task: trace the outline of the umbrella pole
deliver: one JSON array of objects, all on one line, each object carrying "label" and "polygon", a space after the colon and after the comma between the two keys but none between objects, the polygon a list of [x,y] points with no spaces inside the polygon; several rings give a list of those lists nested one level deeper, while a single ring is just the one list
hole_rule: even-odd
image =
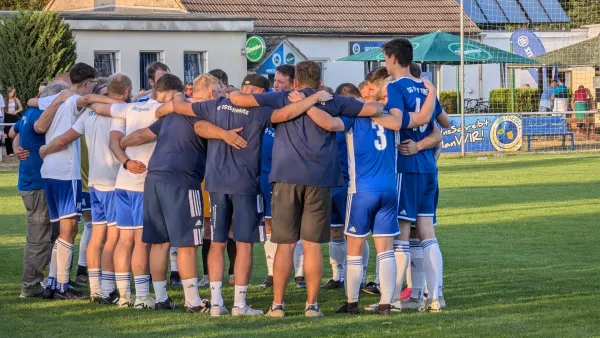
[{"label": "umbrella pole", "polygon": [[[510,78],[511,98],[511,112],[515,112],[515,71],[514,67],[510,67]],[[510,52],[513,53],[513,44],[511,40],[510,47]]]},{"label": "umbrella pole", "polygon": [[439,101],[441,89],[441,64],[436,64],[436,79],[437,95]]},{"label": "umbrella pole", "polygon": [[464,9],[464,0],[460,0],[460,14],[461,12],[460,19],[460,90],[459,94],[460,98],[461,120],[461,153],[464,158],[465,155],[465,132],[464,99],[464,73],[465,69],[464,48],[464,18],[465,14]]}]

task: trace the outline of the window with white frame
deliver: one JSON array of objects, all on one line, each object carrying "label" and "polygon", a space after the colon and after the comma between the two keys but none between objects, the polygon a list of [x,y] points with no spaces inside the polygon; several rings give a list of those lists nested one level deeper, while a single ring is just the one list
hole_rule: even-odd
[{"label": "window with white frame", "polygon": [[330,59],[326,58],[324,59],[314,59],[310,60],[313,61],[319,65],[321,70],[321,82],[325,83],[325,74],[327,67],[326,68],[327,61]]},{"label": "window with white frame", "polygon": [[111,51],[94,51],[94,67],[98,72],[99,77],[107,77],[117,72],[117,52]]},{"label": "window with white frame", "polygon": [[204,52],[184,52],[184,83],[193,83],[194,79],[205,72],[205,63],[206,61]]},{"label": "window with white frame", "polygon": [[140,85],[140,89],[150,89],[151,87],[148,80],[147,71],[147,67],[153,63],[158,61],[162,61],[161,56],[161,52],[157,51],[141,51],[140,54],[140,77],[139,81]]}]

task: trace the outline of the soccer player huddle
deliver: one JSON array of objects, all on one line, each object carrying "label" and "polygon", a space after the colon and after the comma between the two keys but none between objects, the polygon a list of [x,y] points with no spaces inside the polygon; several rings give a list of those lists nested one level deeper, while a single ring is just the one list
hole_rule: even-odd
[{"label": "soccer player huddle", "polygon": [[[57,78],[38,99],[31,100],[25,117],[11,132],[17,146],[31,157],[21,163],[20,176],[35,166],[35,156],[44,161],[38,173],[26,173],[32,182],[40,182],[42,194],[23,198],[30,215],[46,205],[50,221],[59,223],[59,233],[51,252],[49,270],[43,297],[53,299],[83,299],[83,293],[69,282],[77,228],[83,205],[89,205],[91,214],[85,257],[91,302],[169,311],[178,307],[167,293],[167,275],[171,261],[171,284],[183,285],[185,312],[210,312],[212,317],[229,314],[222,295],[226,250],[230,260],[230,283],[234,285],[233,316],[285,317],[285,289],[294,268],[297,288],[306,289],[305,317],[323,317],[318,301],[319,289],[345,288],[347,299],[334,313],[360,314],[359,293],[380,294],[380,302],[363,309],[385,316],[403,309],[438,312],[446,305],[443,297],[442,258],[434,230],[438,193],[436,150],[442,139],[439,125],[446,127],[450,122],[438,102],[434,85],[420,77],[420,67],[412,63],[413,51],[410,41],[398,37],[383,45],[386,66],[373,70],[358,87],[345,82],[334,91],[322,86],[320,65],[310,61],[277,67],[273,91],[267,78],[256,74],[245,76],[239,91],[231,89],[222,70],[201,75],[182,92],[184,85],[164,64],[156,63],[147,68],[151,91],[131,100],[131,78],[117,73],[100,82],[93,67],[82,63],[74,65],[66,81]],[[265,313],[248,305],[246,297],[253,264],[253,244],[264,242],[268,276],[260,287],[273,288],[273,303]],[[366,237],[372,234],[376,252],[376,280],[366,284],[369,249]],[[323,243],[328,243],[333,277],[323,286]],[[201,245],[205,275],[198,279],[196,253]],[[210,300],[200,298],[199,287],[210,285]],[[28,263],[27,246],[24,265],[40,271],[40,264]],[[32,296],[39,284],[21,292]],[[135,283],[135,296],[131,292],[131,273]]]}]

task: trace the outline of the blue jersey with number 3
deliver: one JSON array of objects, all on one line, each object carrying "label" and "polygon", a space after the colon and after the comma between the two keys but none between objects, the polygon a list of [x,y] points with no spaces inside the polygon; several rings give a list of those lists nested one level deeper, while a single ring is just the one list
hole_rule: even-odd
[{"label": "blue jersey with number 3", "polygon": [[[403,114],[403,127],[399,134],[399,142],[409,139],[415,142],[419,142],[428,136],[434,131],[435,119],[443,110],[439,102],[436,103],[431,121],[427,124],[419,127],[410,129],[406,128],[410,120],[410,112],[419,112],[426,99],[429,92],[421,80],[409,78],[401,78],[390,83],[387,88],[388,92],[388,102],[385,109],[389,110],[395,108],[401,110]],[[410,156],[405,156],[398,152],[397,161],[397,169],[398,173],[437,173],[437,168],[434,155],[434,149],[427,149]]]},{"label": "blue jersey with number 3", "polygon": [[344,123],[348,151],[349,193],[363,192],[368,191],[384,191],[397,189],[395,176],[396,172],[396,160],[395,137],[394,132],[385,128],[368,118],[354,118],[340,117]]}]

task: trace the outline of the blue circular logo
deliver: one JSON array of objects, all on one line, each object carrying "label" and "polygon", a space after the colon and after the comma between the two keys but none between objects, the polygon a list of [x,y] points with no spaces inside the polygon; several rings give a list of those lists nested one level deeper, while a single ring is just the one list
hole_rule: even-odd
[{"label": "blue circular logo", "polygon": [[352,47],[352,50],[353,54],[357,54],[360,53],[360,45],[358,43],[354,43]]},{"label": "blue circular logo", "polygon": [[282,59],[281,55],[277,53],[274,53],[272,57],[272,61],[274,65],[276,67],[281,65]]},{"label": "blue circular logo", "polygon": [[502,116],[493,123],[490,130],[490,139],[493,146],[497,151],[515,151],[520,149],[522,145],[522,122],[520,118],[513,115],[508,115],[506,116]]}]

